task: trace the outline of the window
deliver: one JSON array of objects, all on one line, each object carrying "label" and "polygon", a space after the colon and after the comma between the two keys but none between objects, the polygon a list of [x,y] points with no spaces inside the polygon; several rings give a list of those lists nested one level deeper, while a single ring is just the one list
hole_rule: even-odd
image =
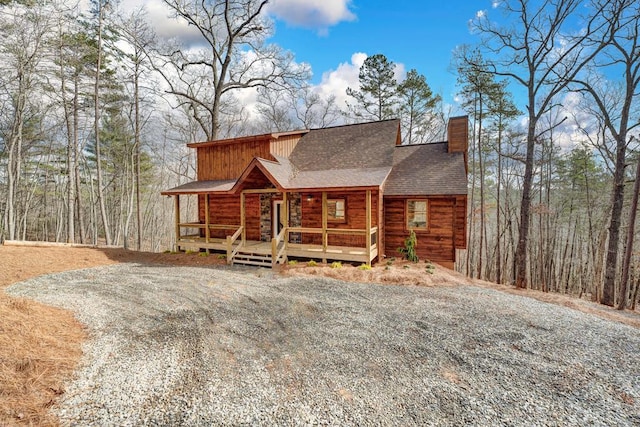
[{"label": "window", "polygon": [[346,218],[345,199],[328,199],[327,202],[327,216],[328,220],[332,221],[345,222]]},{"label": "window", "polygon": [[427,229],[427,200],[407,200],[407,229]]}]

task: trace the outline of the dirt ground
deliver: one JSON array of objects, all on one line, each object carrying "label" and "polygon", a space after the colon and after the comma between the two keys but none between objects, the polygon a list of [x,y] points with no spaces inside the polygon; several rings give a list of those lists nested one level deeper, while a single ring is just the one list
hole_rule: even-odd
[{"label": "dirt ground", "polygon": [[[46,306],[33,301],[8,297],[2,290],[10,284],[41,275],[75,269],[126,262],[190,266],[218,265],[225,263],[215,255],[142,253],[122,249],[57,246],[0,246],[0,347],[0,425],[31,425],[54,426],[59,422],[48,413],[48,409],[65,390],[64,385],[73,373],[81,356],[81,343],[88,337],[83,327],[70,312]],[[562,295],[549,294],[528,290],[517,290],[512,287],[471,280],[454,272],[438,267],[429,274],[424,263],[414,264],[396,262],[389,266],[383,263],[369,271],[347,265],[338,270],[327,266],[308,267],[304,262],[285,267],[282,272],[287,275],[323,275],[352,281],[411,284],[421,286],[454,286],[458,283],[471,283],[529,297],[593,314],[640,328],[640,315],[635,312],[619,312],[597,304]]]}]

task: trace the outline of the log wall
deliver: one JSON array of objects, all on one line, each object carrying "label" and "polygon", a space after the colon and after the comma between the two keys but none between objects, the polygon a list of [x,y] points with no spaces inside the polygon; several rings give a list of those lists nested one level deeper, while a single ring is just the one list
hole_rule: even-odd
[{"label": "log wall", "polygon": [[[448,265],[455,262],[455,249],[462,249],[466,247],[466,196],[429,198],[421,197],[410,197],[411,200],[428,200],[428,228],[424,230],[415,230],[417,238],[416,252],[420,259],[427,259]],[[390,258],[399,256],[397,249],[404,246],[404,240],[410,234],[406,226],[406,198],[385,198],[384,205],[385,255]]]},{"label": "log wall", "polygon": [[[328,221],[327,228],[348,229],[360,229],[364,230],[366,227],[366,191],[361,190],[353,192],[345,192],[327,193],[327,199],[345,199],[345,222]],[[302,216],[301,221],[302,227],[309,228],[322,228],[322,192],[315,192],[313,193],[302,193],[301,199],[302,203]],[[328,245],[365,247],[366,243],[365,236],[349,235],[329,235]],[[378,191],[371,191],[371,210],[372,216],[371,223],[371,227],[378,226],[378,208],[379,204]],[[322,236],[319,234],[304,234],[301,241],[306,244],[322,244]],[[309,196],[313,197],[311,201],[308,200]]]}]

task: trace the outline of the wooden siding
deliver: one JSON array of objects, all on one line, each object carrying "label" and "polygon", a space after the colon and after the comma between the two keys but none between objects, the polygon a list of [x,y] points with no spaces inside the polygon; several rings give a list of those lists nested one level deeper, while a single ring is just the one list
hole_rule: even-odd
[{"label": "wooden siding", "polygon": [[[397,248],[404,246],[404,239],[408,236],[409,232],[406,227],[406,203],[407,199],[428,201],[428,230],[415,230],[418,242],[416,252],[420,258],[448,264],[455,261],[455,248],[461,249],[466,246],[466,196],[427,198],[418,196],[406,198],[384,198],[384,209],[385,255],[389,257],[398,256]],[[461,211],[465,214],[460,217]]]},{"label": "wooden siding", "polygon": [[[239,226],[241,222],[240,205],[240,195],[210,195],[209,208],[209,224],[228,225],[235,225]],[[245,198],[246,222],[246,238],[250,240],[260,240],[260,209],[259,194],[247,194]],[[228,235],[233,235],[236,230],[232,229],[226,229],[222,230],[212,229],[209,234],[213,238],[224,238]],[[205,223],[204,195],[199,195],[199,222]]]},{"label": "wooden siding", "polygon": [[217,145],[213,144],[200,147],[197,148],[197,162],[198,180],[226,180],[238,178],[253,159],[255,157],[259,157],[271,160],[275,160],[270,153],[269,141],[265,139],[241,143],[229,143]]},{"label": "wooden siding", "polygon": [[280,156],[285,157],[289,157],[289,156],[295,147],[302,136],[302,134],[293,134],[295,135],[280,136],[279,138],[271,140],[270,145],[270,150],[271,154]]},{"label": "wooden siding", "polygon": [[448,153],[457,152],[461,152],[466,153],[468,141],[468,120],[466,115],[462,117],[454,117],[449,120],[447,132],[448,136]]},{"label": "wooden siding", "polygon": [[[346,213],[346,218],[344,222],[340,222],[328,221],[328,228],[332,229],[359,229],[364,230],[366,227],[366,192],[362,190],[351,192],[327,192],[327,199],[345,199]],[[322,228],[322,192],[315,192],[313,193],[302,193],[302,211],[301,226],[307,228]],[[365,247],[366,243],[365,236],[351,235],[330,235],[328,238],[328,245],[342,246]],[[371,200],[371,209],[372,215],[371,226],[375,228],[378,224],[378,212],[379,200],[377,191],[372,191]],[[306,244],[322,244],[322,236],[319,234],[304,234],[302,242]],[[311,201],[308,200],[309,196],[313,197]]]}]

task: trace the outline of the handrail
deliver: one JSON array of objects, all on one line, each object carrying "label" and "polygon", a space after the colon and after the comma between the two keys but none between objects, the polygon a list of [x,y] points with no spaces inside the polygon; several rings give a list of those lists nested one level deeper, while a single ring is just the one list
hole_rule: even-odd
[{"label": "handrail", "polygon": [[275,266],[279,258],[287,247],[283,244],[282,248],[278,252],[278,246],[283,239],[287,232],[287,228],[283,227],[276,237],[271,239],[272,265]]},{"label": "handrail", "polygon": [[[179,227],[188,228],[206,228],[206,224],[197,222],[190,222],[186,223],[179,223],[178,225]],[[233,230],[237,229],[238,225],[215,224],[209,224],[209,228],[212,229],[233,229]]]},{"label": "handrail", "polygon": [[241,225],[232,236],[227,236],[226,240],[227,254],[227,263],[231,264],[233,257],[237,254],[240,249],[242,245],[238,244],[234,251],[233,245],[242,233],[243,228]]}]

